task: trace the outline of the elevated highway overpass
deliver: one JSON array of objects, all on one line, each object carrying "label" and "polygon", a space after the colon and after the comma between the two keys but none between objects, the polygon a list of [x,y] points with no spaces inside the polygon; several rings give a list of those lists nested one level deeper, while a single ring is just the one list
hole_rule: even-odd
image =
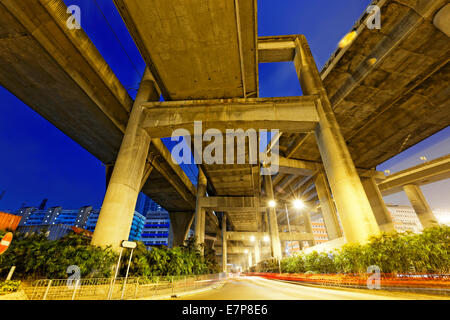
[{"label": "elevated highway overpass", "polygon": [[[371,235],[392,230],[393,226],[377,185],[386,177],[373,169],[379,164],[444,128],[450,124],[449,93],[448,85],[450,40],[445,31],[446,0],[377,0],[383,18],[381,31],[366,28],[367,13],[354,26],[357,36],[353,43],[337,51],[319,74],[305,37],[301,35],[258,37],[256,0],[223,1],[113,0],[147,65],[136,100],[131,99],[82,30],[70,31],[64,27],[67,16],[62,1],[27,0],[23,2],[0,0],[0,69],[0,83],[106,164],[113,164],[111,178],[93,240],[94,244],[117,247],[127,232],[137,195],[141,189],[170,212],[178,244],[182,242],[192,224],[199,244],[208,242],[222,251],[223,266],[227,264],[227,246],[253,248],[253,262],[268,256],[280,258],[282,254],[280,239],[312,241],[309,211],[321,210],[331,240],[345,236],[349,242],[363,242]],[[182,128],[192,131],[194,120],[204,121],[201,134],[214,127],[223,133],[227,128],[282,129],[271,145],[280,145],[280,172],[276,175],[261,175],[262,163],[200,164],[196,189],[179,167],[171,161],[169,152],[158,138],[170,136],[172,130]],[[303,92],[303,97],[259,98],[258,64],[292,60]],[[294,225],[304,225],[302,231],[288,237],[280,234],[278,223],[284,223],[283,218],[277,218],[276,208],[268,206],[268,200],[290,203],[294,199],[303,199],[306,205],[300,217],[290,219]],[[250,158],[246,147],[244,159]],[[339,220],[345,233],[340,232]],[[165,101],[159,102],[160,93]]]}]

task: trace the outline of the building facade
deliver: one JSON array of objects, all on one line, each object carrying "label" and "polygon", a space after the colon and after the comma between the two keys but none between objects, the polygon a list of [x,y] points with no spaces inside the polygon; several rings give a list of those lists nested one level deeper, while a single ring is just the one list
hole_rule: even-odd
[{"label": "building facade", "polygon": [[147,248],[151,248],[153,246],[169,246],[170,220],[168,212],[158,211],[148,211],[146,217],[145,224],[141,236],[140,240],[145,244]]},{"label": "building facade", "polygon": [[[72,226],[94,232],[100,211],[100,209],[95,209],[91,206],[84,206],[79,209],[64,209],[59,206],[57,207],[51,207],[46,210],[40,210],[35,207],[31,207],[21,208],[16,214],[22,217],[17,231],[31,233],[36,232],[42,229],[53,230],[48,234],[49,239],[53,240],[58,239],[72,230],[71,227]],[[141,233],[144,227],[145,217],[137,211],[135,211],[128,241],[139,241],[141,237]],[[54,228],[50,226],[59,226]]]},{"label": "building facade", "polygon": [[393,222],[395,230],[399,232],[411,231],[415,233],[420,233],[423,229],[419,219],[418,218],[416,213],[413,208],[409,206],[399,205],[387,205],[387,208],[391,215]]}]

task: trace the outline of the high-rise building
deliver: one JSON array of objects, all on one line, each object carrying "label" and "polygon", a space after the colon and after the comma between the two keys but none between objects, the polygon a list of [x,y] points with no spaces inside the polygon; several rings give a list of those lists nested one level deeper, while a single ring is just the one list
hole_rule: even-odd
[{"label": "high-rise building", "polygon": [[141,241],[145,244],[147,248],[154,246],[159,246],[163,245],[168,246],[169,242],[170,222],[169,214],[167,212],[155,211],[148,211],[146,217],[145,224],[141,236]]},{"label": "high-rise building", "polygon": [[38,208],[32,207],[22,207],[16,214],[22,217],[21,220],[18,226],[25,225],[30,217],[37,209]]},{"label": "high-rise building", "polygon": [[318,244],[326,242],[329,240],[326,228],[324,221],[322,217],[318,218],[313,221],[311,221],[312,227],[312,231],[314,238],[315,243]]},{"label": "high-rise building", "polygon": [[395,230],[399,232],[411,231],[417,233],[421,232],[423,228],[418,218],[416,213],[413,208],[409,206],[399,205],[387,205],[387,208],[391,215],[393,222]]},{"label": "high-rise building", "polygon": [[145,196],[145,200],[143,210],[142,212],[144,216],[145,216],[147,212],[165,212],[165,210],[158,204],[151,199],[149,197]]},{"label": "high-rise building", "polygon": [[[93,232],[95,228],[99,215],[101,209],[95,209],[91,206],[84,206],[79,209],[63,209],[61,206],[48,208],[47,210],[39,210],[34,207],[29,207],[21,208],[17,213],[21,218],[18,231],[28,233],[36,232],[41,229],[45,229],[50,230],[50,226],[60,226],[57,228],[51,228],[52,232],[49,235],[49,239],[57,239],[71,231],[71,226],[87,230]],[[134,215],[129,237],[129,241],[137,241],[141,238],[141,233],[144,227],[145,217],[136,211]],[[30,228],[32,226],[35,228]]]},{"label": "high-rise building", "polygon": [[141,214],[139,212],[135,211],[133,218],[133,220],[129,236],[129,241],[140,241],[141,237],[144,227],[145,221],[145,217]]}]

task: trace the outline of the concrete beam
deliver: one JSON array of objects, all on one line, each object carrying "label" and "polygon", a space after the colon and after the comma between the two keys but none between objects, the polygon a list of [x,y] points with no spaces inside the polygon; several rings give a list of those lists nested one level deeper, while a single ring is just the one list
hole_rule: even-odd
[{"label": "concrete beam", "polygon": [[446,156],[442,157],[408,169],[396,173],[389,176],[382,182],[378,184],[378,187],[383,196],[384,196],[403,191],[403,186],[413,184],[419,186],[450,178],[450,155]]},{"label": "concrete beam", "polygon": [[295,49],[295,43],[291,40],[271,41],[272,37],[264,38],[259,37],[258,42],[258,55],[259,63],[278,62],[292,61],[294,59]]},{"label": "concrete beam", "polygon": [[225,212],[234,211],[250,211],[254,210],[259,206],[263,210],[268,205],[262,201],[258,204],[259,199],[255,197],[225,197],[215,196],[213,197],[202,197],[200,200],[200,204],[203,208],[220,212],[225,211]]},{"label": "concrete beam", "polygon": [[[250,247],[234,246],[227,246],[227,255],[240,254],[252,253],[254,251],[254,247]],[[216,255],[222,255],[222,248],[218,247],[216,251]],[[247,249],[247,253],[246,251]]]},{"label": "concrete beam", "polygon": [[279,159],[279,172],[287,174],[293,174],[305,176],[311,176],[317,171],[318,163],[314,162],[304,161],[300,160],[290,159],[280,156]]},{"label": "concrete beam", "polygon": [[214,128],[224,132],[228,129],[235,129],[240,128],[244,130],[251,129],[278,129],[284,132],[308,132],[314,130],[318,121],[318,116],[316,110],[316,96],[302,96],[300,97],[232,99],[176,101],[142,103],[146,115],[142,125],[154,138],[170,137],[175,129],[184,129],[194,134],[194,121],[202,121],[202,132]]},{"label": "concrete beam", "polygon": [[[323,169],[323,164],[320,162],[309,161],[293,159],[289,159],[285,157],[279,156],[279,172],[288,174],[298,174],[304,176],[311,176],[319,170]],[[361,178],[362,177],[369,178],[373,177],[378,181],[382,181],[386,179],[386,175],[383,172],[370,169],[356,168],[357,171]]]},{"label": "concrete beam", "polygon": [[258,37],[258,55],[259,63],[265,63],[282,62],[293,61],[295,54],[295,44],[291,36],[284,36],[274,37],[271,36],[267,37]]},{"label": "concrete beam", "polygon": [[280,241],[314,241],[314,237],[312,233],[296,232],[281,232],[279,233]]},{"label": "concrete beam", "polygon": [[270,233],[266,232],[246,232],[228,231],[226,237],[227,235],[227,240],[232,241],[251,241],[253,236],[255,239],[255,241],[259,240],[263,241],[264,237],[268,237]]}]

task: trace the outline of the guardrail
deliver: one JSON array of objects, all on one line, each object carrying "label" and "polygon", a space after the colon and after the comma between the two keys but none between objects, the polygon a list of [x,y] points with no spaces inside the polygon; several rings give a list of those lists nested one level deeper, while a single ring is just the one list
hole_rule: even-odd
[{"label": "guardrail", "polygon": [[115,278],[99,278],[72,280],[64,279],[47,279],[37,280],[27,286],[22,287],[29,300],[112,300],[127,299],[154,298],[160,296],[172,295],[203,288],[211,286],[226,278],[224,274],[213,274],[211,275],[183,276],[155,277],[149,278]]},{"label": "guardrail", "polygon": [[[427,290],[431,290],[436,293],[450,294],[450,274],[393,274],[381,273],[379,279],[380,289],[396,289]],[[352,287],[357,288],[367,288],[367,282],[374,279],[372,274],[315,274],[261,273],[246,273],[247,276],[259,276],[269,279],[291,281],[328,286]]]}]

